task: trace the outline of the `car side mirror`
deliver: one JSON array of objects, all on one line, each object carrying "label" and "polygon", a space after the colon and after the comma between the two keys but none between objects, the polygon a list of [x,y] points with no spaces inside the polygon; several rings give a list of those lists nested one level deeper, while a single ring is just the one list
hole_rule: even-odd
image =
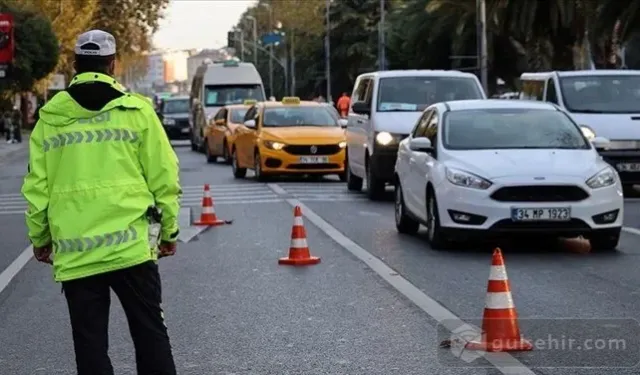
[{"label": "car side mirror", "polygon": [[601,137],[594,137],[591,141],[596,150],[604,150],[609,148],[610,142],[607,138]]},{"label": "car side mirror", "polygon": [[346,128],[348,124],[348,120],[346,119],[340,119],[339,118],[338,123],[341,127],[342,128]]},{"label": "car side mirror", "polygon": [[371,111],[370,105],[364,102],[356,102],[352,104],[352,109],[354,113],[364,115],[370,115]]},{"label": "car side mirror", "polygon": [[424,137],[418,137],[410,140],[409,147],[412,151],[419,152],[429,153],[433,152],[433,148],[431,142],[428,138]]},{"label": "car side mirror", "polygon": [[244,122],[244,126],[248,128],[255,128],[256,126],[256,121],[252,119],[253,120],[248,120]]}]

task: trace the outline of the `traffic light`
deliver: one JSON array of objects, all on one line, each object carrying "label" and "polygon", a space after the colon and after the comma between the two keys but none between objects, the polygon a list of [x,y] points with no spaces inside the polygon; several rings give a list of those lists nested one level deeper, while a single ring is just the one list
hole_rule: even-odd
[{"label": "traffic light", "polygon": [[234,31],[230,31],[229,30],[227,39],[228,39],[227,43],[227,47],[232,48],[236,48],[236,32]]}]

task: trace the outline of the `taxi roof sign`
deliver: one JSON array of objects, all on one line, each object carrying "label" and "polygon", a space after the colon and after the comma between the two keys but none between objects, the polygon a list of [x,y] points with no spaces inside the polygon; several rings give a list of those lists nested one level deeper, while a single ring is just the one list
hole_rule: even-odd
[{"label": "taxi roof sign", "polygon": [[282,102],[284,104],[300,104],[300,98],[298,97],[283,97]]},{"label": "taxi roof sign", "polygon": [[239,66],[239,62],[235,60],[229,59],[231,60],[227,60],[223,61],[223,67],[237,67]]},{"label": "taxi roof sign", "polygon": [[243,104],[246,105],[253,105],[257,103],[257,100],[253,99],[246,99],[248,100],[244,100]]}]

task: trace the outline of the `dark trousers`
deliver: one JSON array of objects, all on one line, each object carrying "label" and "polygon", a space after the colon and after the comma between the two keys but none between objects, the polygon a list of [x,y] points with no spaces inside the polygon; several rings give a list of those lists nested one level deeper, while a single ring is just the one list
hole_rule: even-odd
[{"label": "dark trousers", "polygon": [[110,288],[118,296],[127,318],[130,331],[135,348],[138,375],[175,375],[176,371],[169,339],[163,317],[161,306],[161,283],[157,263],[150,261],[140,265],[125,269],[62,283],[69,308],[78,375],[113,375],[114,371],[108,353],[108,332],[110,301]]}]

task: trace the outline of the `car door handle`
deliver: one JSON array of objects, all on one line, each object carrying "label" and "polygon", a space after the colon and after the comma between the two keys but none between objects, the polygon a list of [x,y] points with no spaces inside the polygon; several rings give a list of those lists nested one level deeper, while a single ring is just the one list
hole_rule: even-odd
[{"label": "car door handle", "polygon": [[358,118],[357,123],[362,124],[364,123],[364,120],[360,119],[359,120]]}]

